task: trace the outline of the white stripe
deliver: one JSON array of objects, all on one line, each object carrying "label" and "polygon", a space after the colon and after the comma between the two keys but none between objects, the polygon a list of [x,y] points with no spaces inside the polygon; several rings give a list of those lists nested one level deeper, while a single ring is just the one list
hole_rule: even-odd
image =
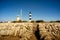
[{"label": "white stripe", "polygon": [[31,18],[33,17],[28,17]]},{"label": "white stripe", "polygon": [[28,14],[31,15],[33,14]]}]

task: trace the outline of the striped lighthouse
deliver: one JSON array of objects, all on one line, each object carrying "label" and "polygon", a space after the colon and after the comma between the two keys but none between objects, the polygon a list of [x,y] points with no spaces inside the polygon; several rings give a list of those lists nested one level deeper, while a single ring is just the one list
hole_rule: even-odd
[{"label": "striped lighthouse", "polygon": [[30,11],[29,13],[29,22],[31,22],[32,17],[32,13]]}]

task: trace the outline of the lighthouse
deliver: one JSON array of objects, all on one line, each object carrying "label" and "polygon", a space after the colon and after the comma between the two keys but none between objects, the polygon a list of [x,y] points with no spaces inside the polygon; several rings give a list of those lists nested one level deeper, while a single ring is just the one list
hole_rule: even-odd
[{"label": "lighthouse", "polygon": [[29,13],[29,22],[31,22],[32,17],[32,13],[30,11]]}]

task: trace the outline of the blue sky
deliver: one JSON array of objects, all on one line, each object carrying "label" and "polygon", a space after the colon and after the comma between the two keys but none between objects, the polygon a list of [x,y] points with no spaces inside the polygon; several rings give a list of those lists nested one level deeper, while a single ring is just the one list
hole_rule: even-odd
[{"label": "blue sky", "polygon": [[54,20],[60,20],[60,1],[58,0],[0,0],[0,21],[11,21],[9,20],[13,21],[11,20],[16,20],[16,18],[19,14],[20,16],[20,11],[22,8],[22,20],[29,20],[29,13],[31,10],[32,14],[32,20],[43,20],[47,21]]}]

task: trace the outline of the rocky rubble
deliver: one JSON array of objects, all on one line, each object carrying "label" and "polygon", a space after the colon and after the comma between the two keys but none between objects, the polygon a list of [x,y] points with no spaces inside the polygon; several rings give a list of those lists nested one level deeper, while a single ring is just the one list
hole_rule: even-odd
[{"label": "rocky rubble", "polygon": [[36,38],[37,37],[32,35],[36,35],[34,34],[37,29],[37,25],[40,25],[38,26],[39,28],[39,35],[40,33],[39,37],[40,35],[40,40],[60,40],[60,23],[0,23],[0,37],[3,35],[8,35],[12,36],[10,35],[14,36],[18,36],[20,39],[18,40],[32,40],[31,36],[32,37],[34,37],[35,39],[33,40],[36,40]]},{"label": "rocky rubble", "polygon": [[8,23],[10,24],[6,23],[1,23],[0,26],[0,36],[3,35],[8,35],[19,36],[20,38],[20,40],[25,40],[29,39],[32,35],[33,34],[32,27],[33,29],[32,25],[33,27],[32,23],[27,23],[29,24],[25,23],[15,23],[17,24],[13,23]]},{"label": "rocky rubble", "polygon": [[41,38],[44,38],[44,40],[60,40],[60,23],[43,23],[41,24],[40,22],[39,27]]}]

